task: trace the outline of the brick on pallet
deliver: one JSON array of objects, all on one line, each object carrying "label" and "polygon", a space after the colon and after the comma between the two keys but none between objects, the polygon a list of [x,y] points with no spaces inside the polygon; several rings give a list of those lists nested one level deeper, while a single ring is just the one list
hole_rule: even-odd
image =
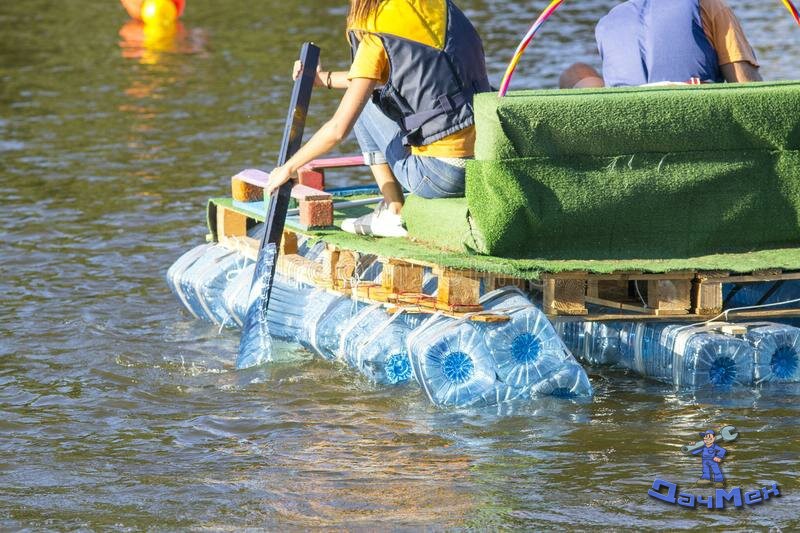
[{"label": "brick on pallet", "polygon": [[316,189],[320,190],[324,189],[325,181],[324,172],[321,170],[316,170],[306,167],[304,167],[298,170],[298,179],[300,184]]},{"label": "brick on pallet", "polygon": [[264,197],[263,190],[267,183],[269,178],[269,174],[265,172],[255,169],[246,169],[231,178],[231,182],[232,196],[234,200],[244,202],[250,202],[261,201]]},{"label": "brick on pallet", "polygon": [[333,202],[330,200],[322,200],[300,201],[299,205],[300,221],[301,225],[308,228],[319,227],[327,227],[333,225]]}]

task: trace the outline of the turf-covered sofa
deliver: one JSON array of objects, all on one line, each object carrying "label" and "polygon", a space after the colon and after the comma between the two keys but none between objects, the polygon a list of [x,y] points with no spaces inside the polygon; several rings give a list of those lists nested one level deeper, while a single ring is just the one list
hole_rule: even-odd
[{"label": "turf-covered sofa", "polygon": [[520,91],[501,99],[490,93],[476,98],[477,159],[468,165],[466,198],[445,200],[408,199],[404,214],[412,238],[445,248],[511,258],[567,258],[574,259],[691,257],[715,253],[798,246],[800,242],[800,82],[556,91]]}]

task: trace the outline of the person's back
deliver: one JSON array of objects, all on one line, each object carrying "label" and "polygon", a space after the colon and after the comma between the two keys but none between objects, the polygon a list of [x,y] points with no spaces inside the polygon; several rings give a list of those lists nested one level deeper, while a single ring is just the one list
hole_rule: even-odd
[{"label": "person's back", "polygon": [[616,86],[632,86],[666,82],[684,83],[694,79],[704,82],[736,82],[760,80],[757,60],[740,24],[724,0],[627,0],[610,11],[597,25],[596,36],[603,66],[602,76],[591,67],[581,63],[571,66],[561,77],[560,84],[561,88]]}]

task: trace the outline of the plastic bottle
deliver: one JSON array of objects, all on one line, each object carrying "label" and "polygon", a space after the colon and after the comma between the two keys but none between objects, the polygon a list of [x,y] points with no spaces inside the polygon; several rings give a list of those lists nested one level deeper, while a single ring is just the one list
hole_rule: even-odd
[{"label": "plastic bottle", "polygon": [[[271,336],[285,341],[298,342],[305,327],[305,308],[307,299],[312,290],[309,286],[285,278],[278,274],[274,279],[267,316],[268,324]],[[222,297],[225,308],[230,315],[232,320],[241,327],[243,323],[252,282],[255,265],[251,263],[229,281]]]},{"label": "plastic bottle", "polygon": [[434,315],[408,337],[408,351],[415,377],[433,404],[443,407],[464,407],[486,402],[488,397],[494,396],[494,385],[498,382],[493,362],[489,356],[481,333],[470,322],[462,322]]},{"label": "plastic bottle", "polygon": [[542,381],[566,365],[575,361],[548,319],[537,307],[529,306],[510,312],[511,319],[504,323],[474,325],[480,330],[484,330],[488,354],[493,359],[498,379],[513,388],[526,388]]},{"label": "plastic bottle", "polygon": [[595,365],[606,365],[615,364],[619,362],[621,356],[620,333],[624,323],[616,322],[592,322],[588,338],[584,360],[589,363]]},{"label": "plastic bottle", "polygon": [[578,363],[573,361],[567,364],[546,379],[534,385],[530,390],[531,397],[544,396],[551,396],[568,399],[587,398],[593,396],[593,389],[585,371]]},{"label": "plastic bottle", "polygon": [[744,324],[751,327],[745,337],[755,351],[755,359],[754,378],[756,383],[773,382],[800,382],[800,329],[790,326],[772,323],[762,324]]},{"label": "plastic bottle", "polygon": [[242,327],[244,319],[245,307],[247,303],[250,288],[255,267],[254,263],[247,266],[237,273],[228,283],[223,293],[222,299],[225,307],[232,320],[236,323],[238,327]]},{"label": "plastic bottle", "polygon": [[350,329],[343,337],[342,344],[346,360],[371,380],[377,383],[395,385],[406,383],[412,379],[412,369],[405,342],[412,329],[402,319],[402,315],[390,315],[378,305],[369,308],[358,315],[359,327]]},{"label": "plastic bottle", "polygon": [[587,357],[589,340],[591,329],[591,324],[587,322],[575,321],[577,322],[560,322],[555,325],[556,330],[571,353],[580,360],[589,362]]},{"label": "plastic bottle", "polygon": [[166,274],[166,280],[169,287],[184,306],[188,310],[193,314],[195,313],[190,309],[182,283],[182,279],[185,271],[189,268],[209,250],[214,245],[210,244],[202,244],[190,250],[182,255],[171,265]]},{"label": "plastic bottle", "polygon": [[384,323],[392,319],[379,303],[365,307],[356,315],[352,318],[343,330],[340,339],[339,356],[352,367],[357,368],[360,366],[360,346],[363,340],[368,337]]},{"label": "plastic bottle", "polygon": [[483,295],[480,300],[480,304],[487,310],[494,310],[520,308],[533,305],[528,296],[519,288],[513,286],[509,286],[494,290]]},{"label": "plastic bottle", "polygon": [[672,382],[672,352],[662,350],[661,337],[667,325],[658,323],[629,322],[621,325],[619,336],[619,353],[618,360],[619,364],[636,372],[641,375],[669,383]]},{"label": "plastic bottle", "polygon": [[674,325],[669,327],[665,333],[665,351],[671,352],[673,359],[673,382],[678,389],[695,389],[703,388],[726,389],[736,386],[745,386],[752,385],[754,381],[754,365],[755,355],[749,343],[743,339],[714,332],[717,326],[686,326]]},{"label": "plastic bottle", "polygon": [[229,317],[222,300],[222,294],[227,284],[227,277],[231,272],[242,269],[249,262],[238,254],[219,246],[212,246],[206,253],[185,270],[181,280],[181,287],[186,297],[186,305],[197,317],[210,321],[216,324],[222,324],[228,321]]}]

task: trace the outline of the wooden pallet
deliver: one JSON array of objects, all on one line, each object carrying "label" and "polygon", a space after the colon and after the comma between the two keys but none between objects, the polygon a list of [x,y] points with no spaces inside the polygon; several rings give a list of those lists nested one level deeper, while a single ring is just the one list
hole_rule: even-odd
[{"label": "wooden pallet", "polygon": [[[320,264],[297,255],[297,233],[286,229],[283,237],[277,270],[292,279],[322,288],[340,291],[361,299],[394,307],[431,313],[440,312],[449,316],[472,315],[484,311],[479,303],[481,282],[487,291],[504,286],[516,286],[526,290],[537,285],[541,292],[541,302],[543,311],[555,320],[689,320],[706,319],[720,314],[724,307],[722,284],[740,284],[800,280],[800,272],[790,272],[777,269],[740,274],[722,271],[683,270],[657,274],[638,271],[625,271],[601,274],[578,271],[544,274],[539,277],[540,285],[500,274],[448,268],[430,262],[381,257],[383,276],[380,284],[359,282],[355,274],[361,270],[362,254],[328,245]],[[257,256],[259,243],[247,235],[247,229],[255,223],[248,215],[220,206],[215,213],[219,243],[254,260]],[[731,318],[773,318],[800,315],[800,305],[798,309],[762,310],[748,310],[732,313]],[[436,296],[422,294],[424,270],[429,268],[439,279],[439,289]]]}]

